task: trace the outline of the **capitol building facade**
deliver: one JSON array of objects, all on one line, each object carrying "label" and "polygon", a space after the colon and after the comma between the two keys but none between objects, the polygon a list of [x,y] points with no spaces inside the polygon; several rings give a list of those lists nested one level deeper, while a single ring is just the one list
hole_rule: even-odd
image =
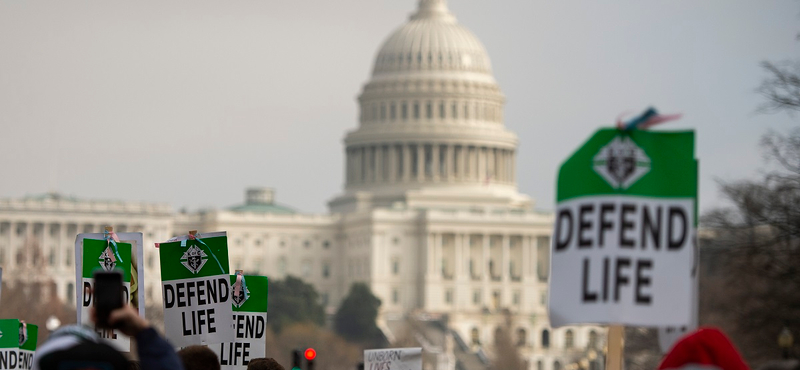
[{"label": "capitol building facade", "polygon": [[0,201],[0,264],[5,282],[35,267],[55,281],[56,294],[66,302],[75,302],[74,241],[76,233],[101,232],[109,224],[118,232],[143,232],[145,243],[145,297],[149,304],[160,305],[161,293],[157,250],[153,244],[190,230],[228,232],[231,268],[279,279],[292,274],[315,286],[328,312],[333,314],[353,283],[365,282],[382,301],[379,325],[390,341],[399,335],[397,323],[410,316],[441,320],[446,325],[442,343],[424,340],[427,352],[439,352],[434,369],[456,369],[454,346],[490,362],[496,352],[493,345],[499,328],[510,328],[512,340],[530,370],[560,370],[588,351],[601,350],[604,329],[587,327],[550,328],[546,309],[549,254],[553,214],[534,211],[532,198],[518,192],[516,164],[517,136],[504,127],[504,97],[492,73],[489,57],[481,42],[450,13],[444,0],[422,0],[408,22],[391,34],[378,51],[372,75],[359,96],[360,112],[358,127],[345,135],[345,189],[329,202],[329,214],[303,214],[277,203],[272,188],[250,188],[246,193],[244,204],[225,209],[175,213],[166,204],[82,200],[53,194]]}]

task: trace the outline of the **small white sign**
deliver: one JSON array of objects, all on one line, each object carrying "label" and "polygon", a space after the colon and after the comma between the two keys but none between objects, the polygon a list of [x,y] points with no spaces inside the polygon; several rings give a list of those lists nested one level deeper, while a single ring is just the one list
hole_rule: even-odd
[{"label": "small white sign", "polygon": [[365,370],[422,370],[422,348],[401,348],[387,349],[365,350],[364,355]]}]

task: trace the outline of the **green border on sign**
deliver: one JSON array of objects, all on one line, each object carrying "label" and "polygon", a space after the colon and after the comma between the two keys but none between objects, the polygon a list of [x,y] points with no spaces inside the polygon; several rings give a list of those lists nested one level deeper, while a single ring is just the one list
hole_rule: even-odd
[{"label": "green border on sign", "polygon": [[2,319],[0,322],[0,332],[2,332],[2,336],[0,338],[0,349],[4,349],[13,348],[15,349],[19,347],[19,328],[20,322],[16,319]]},{"label": "green border on sign", "polygon": [[[233,312],[244,312],[263,313],[267,312],[268,304],[268,278],[263,276],[259,276],[243,275],[249,292],[249,297],[241,307],[232,306]],[[231,281],[232,291],[236,280],[236,276],[231,274]]]},{"label": "green border on sign", "polygon": [[[664,132],[642,131],[641,130],[623,131],[613,128],[606,128],[599,130],[562,165],[558,174],[557,191],[557,202],[585,196],[600,195],[627,195],[668,198],[697,198],[697,162],[694,157],[694,131]],[[604,146],[611,142],[616,137],[628,137],[643,150],[650,160],[650,170],[627,189],[616,189],[594,170],[594,158]]]},{"label": "green border on sign", "polygon": [[[37,347],[38,335],[38,325],[27,324],[27,339],[25,343],[19,348],[23,350],[35,351]],[[22,326],[21,322],[19,325]]]},{"label": "green border on sign", "polygon": [[[113,252],[113,246],[105,240],[91,239],[83,239],[83,250],[82,277],[87,278],[92,278],[95,270],[103,270],[99,258],[105,249],[110,247]],[[117,249],[123,262],[116,261],[115,269],[123,273],[123,282],[130,282],[131,278],[131,264],[132,244],[117,242]]]},{"label": "green border on sign", "polygon": [[[162,281],[185,279],[212,276],[221,275],[219,274],[229,275],[229,262],[228,255],[227,236],[219,236],[215,237],[201,238],[202,244],[197,240],[186,240],[185,247],[182,247],[180,241],[160,244],[159,249]],[[183,254],[192,246],[196,246],[206,253],[206,262],[196,275],[181,263]],[[222,268],[220,272],[220,264]]]}]

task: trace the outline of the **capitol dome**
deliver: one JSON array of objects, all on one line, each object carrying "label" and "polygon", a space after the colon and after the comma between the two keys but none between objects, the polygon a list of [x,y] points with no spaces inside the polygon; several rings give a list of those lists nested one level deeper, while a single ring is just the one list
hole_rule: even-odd
[{"label": "capitol dome", "polygon": [[456,18],[448,9],[446,0],[419,0],[418,7],[409,20],[390,35],[379,49],[371,76],[358,98],[360,108],[359,127],[345,137],[346,162],[345,193],[330,203],[333,212],[346,212],[358,209],[401,204],[416,207],[474,208],[478,202],[494,208],[527,208],[532,204],[529,198],[517,192],[515,172],[517,136],[505,128],[503,113],[505,98],[492,74],[490,60],[485,48],[475,35],[457,22]]},{"label": "capitol dome", "polygon": [[410,71],[467,71],[491,75],[491,70],[489,58],[483,45],[472,32],[460,25],[448,10],[444,1],[425,0],[421,2],[419,10],[411,17],[410,21],[398,29],[385,41],[376,58],[373,76]]}]

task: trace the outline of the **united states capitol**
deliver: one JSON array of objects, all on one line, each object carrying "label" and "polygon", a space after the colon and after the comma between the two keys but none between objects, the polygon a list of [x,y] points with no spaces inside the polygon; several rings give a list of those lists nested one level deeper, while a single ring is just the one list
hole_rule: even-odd
[{"label": "united states capitol", "polygon": [[421,0],[409,20],[386,39],[375,59],[372,76],[359,95],[360,113],[357,128],[345,134],[345,187],[330,200],[328,214],[304,214],[277,202],[273,188],[247,188],[244,203],[229,208],[177,213],[167,204],[79,199],[54,193],[0,201],[0,259],[5,281],[22,276],[53,280],[57,296],[67,303],[75,303],[74,239],[77,233],[100,232],[109,224],[118,232],[143,232],[145,244],[145,296],[148,303],[161,304],[159,256],[153,244],[190,230],[228,231],[231,267],[277,279],[293,274],[316,287],[329,314],[334,312],[353,282],[365,282],[382,301],[379,325],[390,342],[397,334],[404,317],[412,316],[436,323],[422,333],[425,351],[438,354],[435,369],[471,369],[470,364],[487,364],[495,355],[495,332],[510,320],[512,338],[529,369],[558,370],[588,350],[600,349],[603,329],[596,327],[550,328],[547,317],[547,283],[552,214],[534,211],[534,199],[518,192],[516,162],[517,136],[504,127],[504,96],[492,73],[489,56],[481,42],[450,13],[445,0]]}]

